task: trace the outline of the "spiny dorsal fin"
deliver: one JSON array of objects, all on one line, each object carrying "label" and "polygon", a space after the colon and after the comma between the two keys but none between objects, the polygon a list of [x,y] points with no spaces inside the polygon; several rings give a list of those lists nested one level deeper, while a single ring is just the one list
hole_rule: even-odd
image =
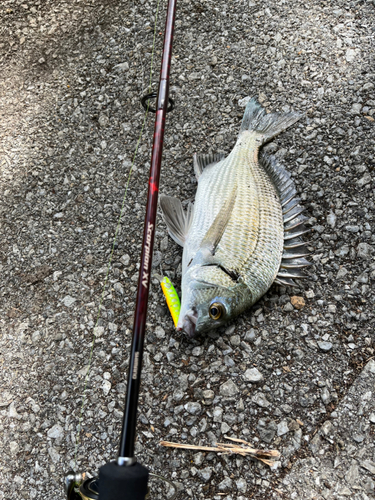
[{"label": "spiny dorsal fin", "polygon": [[225,201],[219,212],[211,225],[203,239],[201,244],[201,248],[208,248],[210,252],[214,255],[216,249],[223,235],[232,213],[234,206],[236,198],[237,192],[237,185],[235,185],[231,193]]},{"label": "spiny dorsal fin", "polygon": [[299,269],[310,266],[313,264],[304,258],[286,259],[283,258],[281,262],[280,269],[288,269],[286,270],[293,269]]},{"label": "spiny dorsal fin", "polygon": [[284,242],[284,252],[290,250],[294,251],[303,252],[306,254],[307,251],[309,251],[305,248],[309,245],[311,245],[311,240],[310,242],[308,241],[306,242],[298,238],[297,237],[295,241],[290,241]]},{"label": "spiny dorsal fin", "polygon": [[282,270],[280,269],[277,275],[277,280],[282,280],[288,278],[293,280],[296,279],[301,279],[306,278],[308,277],[304,274],[298,269],[294,269]]},{"label": "spiny dorsal fin", "polygon": [[194,154],[193,160],[194,166],[194,170],[197,180],[198,180],[204,169],[210,165],[216,164],[217,163],[221,161],[225,156],[224,154],[220,153],[214,153],[210,154],[200,155]]},{"label": "spiny dorsal fin", "polygon": [[259,161],[261,165],[268,174],[276,189],[279,195],[281,203],[287,202],[287,206],[295,198],[296,194],[295,186],[290,174],[277,159],[273,156],[269,156],[263,153],[260,157]]},{"label": "spiny dorsal fin", "polygon": [[279,195],[283,211],[284,229],[284,252],[279,271],[275,280],[276,283],[289,286],[296,286],[294,280],[308,277],[299,270],[312,264],[303,258],[309,254],[298,255],[299,252],[293,255],[293,252],[285,252],[285,250],[303,247],[304,243],[301,239],[302,234],[309,232],[303,223],[308,219],[302,215],[303,209],[299,203],[300,199],[296,197],[297,193],[291,176],[275,157],[262,154],[260,160],[262,166],[268,174],[276,189]]},{"label": "spiny dorsal fin", "polygon": [[183,208],[181,202],[178,198],[171,197],[164,195],[160,195],[159,201],[163,216],[163,218],[167,226],[169,234],[176,243],[182,246],[184,246],[185,241],[192,222],[194,206],[190,202],[186,212]]}]

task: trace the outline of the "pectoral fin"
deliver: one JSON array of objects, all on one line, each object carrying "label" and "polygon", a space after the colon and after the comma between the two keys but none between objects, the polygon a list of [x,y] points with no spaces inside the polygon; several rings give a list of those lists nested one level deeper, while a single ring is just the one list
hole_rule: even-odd
[{"label": "pectoral fin", "polygon": [[163,216],[163,218],[167,226],[169,234],[176,243],[182,246],[184,246],[185,241],[190,228],[193,217],[194,206],[190,203],[186,212],[183,208],[181,202],[178,198],[171,197],[164,195],[160,195],[159,201]]},{"label": "pectoral fin", "polygon": [[203,248],[207,248],[213,256],[217,247],[224,233],[231,216],[235,203],[237,192],[237,185],[235,185],[231,193],[225,201],[222,207],[211,225],[202,241],[201,246]]}]

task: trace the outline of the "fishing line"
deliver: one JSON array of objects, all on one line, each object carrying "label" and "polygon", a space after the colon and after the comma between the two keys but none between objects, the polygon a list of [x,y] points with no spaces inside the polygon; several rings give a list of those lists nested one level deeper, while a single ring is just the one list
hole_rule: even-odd
[{"label": "fishing line", "polygon": [[[76,469],[77,461],[77,455],[80,442],[81,425],[83,418],[83,411],[86,400],[86,394],[88,382],[92,361],[94,348],[96,337],[95,333],[100,317],[101,310],[110,270],[114,251],[123,213],[129,185],[138,150],[142,137],[149,110],[149,104],[148,104],[139,136],[137,142],[135,151],[133,157],[131,167],[129,172],[121,209],[117,224],[106,275],[103,287],[96,320],[94,330],[91,346],[88,367],[86,373],[79,419],[75,440],[74,465],[74,469]],[[153,64],[155,49],[156,32],[160,0],[157,0],[157,5],[155,17],[151,61],[149,85],[148,89],[151,93],[152,84]]]}]

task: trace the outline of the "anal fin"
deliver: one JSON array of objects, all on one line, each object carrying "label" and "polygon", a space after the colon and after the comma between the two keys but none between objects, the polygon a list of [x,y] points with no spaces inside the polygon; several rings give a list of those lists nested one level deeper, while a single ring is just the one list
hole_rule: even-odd
[{"label": "anal fin", "polygon": [[274,282],[275,283],[280,285],[285,286],[297,287],[298,285],[290,278],[283,278],[277,277]]}]

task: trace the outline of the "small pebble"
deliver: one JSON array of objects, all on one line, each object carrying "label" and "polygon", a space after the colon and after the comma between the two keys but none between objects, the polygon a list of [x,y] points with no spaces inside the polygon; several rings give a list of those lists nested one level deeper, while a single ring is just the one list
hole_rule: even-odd
[{"label": "small pebble", "polygon": [[63,438],[64,436],[64,431],[62,426],[58,424],[56,424],[47,432],[47,436],[50,438],[56,439],[59,438]]},{"label": "small pebble", "polygon": [[197,346],[192,349],[192,354],[193,356],[197,356],[198,357],[202,355],[204,351],[204,348],[201,346]]},{"label": "small pebble", "polygon": [[199,474],[202,479],[206,482],[208,482],[210,479],[212,475],[213,470],[212,467],[207,467],[199,471]]},{"label": "small pebble", "polygon": [[239,335],[234,335],[230,337],[230,343],[234,346],[236,347],[240,345],[241,341],[241,339]]},{"label": "small pebble", "polygon": [[227,434],[230,430],[231,429],[229,425],[225,422],[224,421],[221,425],[221,433],[223,434]]},{"label": "small pebble", "polygon": [[158,339],[162,339],[166,336],[165,331],[161,326],[157,326],[154,331],[155,335]]},{"label": "small pebble", "polygon": [[266,408],[270,406],[271,404],[266,398],[264,394],[262,393],[257,393],[252,397],[252,401],[259,406],[263,408]]},{"label": "small pebble", "polygon": [[215,394],[214,391],[210,390],[209,391],[208,389],[203,391],[203,395],[204,399],[205,399],[209,400],[214,398]]},{"label": "small pebble", "polygon": [[284,311],[286,312],[290,312],[294,311],[294,307],[293,307],[292,303],[288,302],[284,307]]},{"label": "small pebble", "polygon": [[291,299],[291,303],[294,307],[295,308],[299,310],[303,308],[305,306],[305,302],[303,297],[297,296],[292,296]]},{"label": "small pebble", "polygon": [[104,395],[108,395],[111,389],[111,382],[110,384],[109,380],[104,380],[102,384],[102,388]]},{"label": "small pebble", "polygon": [[357,248],[357,252],[358,256],[364,259],[368,259],[371,254],[373,250],[373,247],[370,245],[366,243],[360,243]]},{"label": "small pebble", "polygon": [[213,421],[216,422],[220,422],[222,421],[223,409],[220,407],[215,407],[213,413]]},{"label": "small pebble", "polygon": [[76,299],[68,295],[63,299],[63,304],[67,307],[71,307],[76,301]]},{"label": "small pebble", "polygon": [[246,381],[253,383],[259,382],[259,381],[263,380],[263,375],[261,374],[257,368],[247,369],[243,376]]},{"label": "small pebble", "polygon": [[317,342],[319,347],[322,351],[327,352],[332,349],[333,346],[331,342],[323,341],[319,341]]},{"label": "small pebble", "polygon": [[250,330],[246,332],[245,336],[245,340],[249,342],[254,342],[255,338],[256,338],[256,334],[254,329],[250,329]]},{"label": "small pebble", "polygon": [[331,213],[327,216],[327,222],[330,227],[333,228],[336,226],[337,217],[333,212],[329,212]]},{"label": "small pebble", "polygon": [[229,490],[233,487],[232,486],[233,483],[231,478],[227,477],[217,485],[217,486],[220,491],[224,491]]},{"label": "small pebble", "polygon": [[201,413],[202,409],[202,407],[200,403],[194,402],[188,402],[184,407],[186,411],[192,415],[197,415]]},{"label": "small pebble", "polygon": [[229,397],[235,396],[239,391],[238,387],[236,385],[232,380],[228,380],[227,382],[223,383],[220,387],[220,393],[222,396]]},{"label": "small pebble", "polygon": [[277,435],[279,436],[283,436],[283,435],[288,433],[289,431],[288,424],[286,420],[284,420],[280,422],[277,427]]},{"label": "small pebble", "polygon": [[11,441],[9,445],[9,449],[12,456],[16,456],[19,451],[19,444],[15,441]]},{"label": "small pebble", "polygon": [[113,67],[113,69],[119,71],[119,72],[123,72],[129,70],[129,66],[128,62],[125,62],[118,64]]},{"label": "small pebble", "polygon": [[336,278],[337,280],[341,280],[342,279],[348,274],[348,270],[346,268],[342,267],[338,272]]},{"label": "small pebble", "polygon": [[41,333],[38,331],[34,331],[36,332],[33,332],[32,336],[32,340],[33,344],[37,344],[40,341],[41,337]]}]

